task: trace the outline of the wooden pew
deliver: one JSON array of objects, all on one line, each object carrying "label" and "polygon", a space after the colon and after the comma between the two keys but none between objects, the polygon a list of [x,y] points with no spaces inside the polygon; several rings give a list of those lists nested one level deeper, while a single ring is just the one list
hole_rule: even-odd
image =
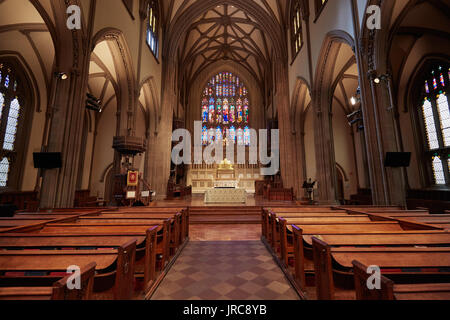
[{"label": "wooden pew", "polygon": [[[428,279],[445,279],[450,282],[450,272],[439,272],[439,268],[450,268],[450,248],[416,248],[408,247],[386,248],[368,248],[332,247],[317,238],[313,237],[313,249],[316,291],[318,300],[349,299],[355,299],[353,267],[352,261],[357,260],[366,265],[376,265],[380,267],[385,275],[389,275],[394,278],[414,279],[423,283]],[[424,272],[417,272],[417,268],[431,268]],[[400,273],[382,269],[402,269]]]},{"label": "wooden pew", "polygon": [[[136,239],[122,245],[117,250],[67,250],[69,251],[42,250],[0,251],[0,272],[4,274],[8,272],[36,271],[47,272],[65,272],[70,265],[81,266],[96,261],[96,274],[94,280],[94,291],[93,298],[102,300],[114,298],[116,300],[127,300],[133,297],[134,286],[133,282],[134,278],[136,243]],[[8,276],[3,275],[0,278],[1,282],[23,282],[28,283],[33,280],[33,277],[21,276]],[[36,277],[42,281],[52,281],[55,276],[46,276]]]},{"label": "wooden pew", "polygon": [[158,227],[155,227],[147,229],[146,234],[129,232],[121,234],[97,234],[93,235],[79,234],[54,234],[50,235],[44,234],[27,233],[21,234],[14,233],[8,234],[4,234],[0,236],[0,249],[16,250],[23,249],[68,249],[66,248],[80,249],[118,248],[122,244],[135,239],[136,241],[136,251],[135,272],[138,277],[144,276],[144,291],[146,292],[156,279],[157,231]]},{"label": "wooden pew", "polygon": [[62,216],[57,216],[53,218],[49,217],[49,218],[36,217],[34,218],[20,217],[4,218],[0,218],[0,227],[6,227],[11,228],[31,225],[38,224],[45,224],[53,222],[58,223],[62,223],[74,220],[81,216],[77,215],[71,215],[69,216],[66,215]]},{"label": "wooden pew", "polygon": [[273,222],[272,216],[276,216],[278,214],[284,217],[314,217],[321,216],[325,217],[348,216],[348,214],[345,210],[339,211],[329,209],[320,207],[309,207],[305,208],[297,207],[290,207],[286,208],[269,208],[271,209],[263,208],[261,213],[262,233],[262,237],[266,239],[267,242],[272,243],[272,233],[273,229],[272,220]]},{"label": "wooden pew", "polygon": [[37,224],[28,226],[5,229],[0,229],[0,236],[6,233],[38,233],[50,235],[55,234],[76,234],[91,235],[102,234],[111,235],[137,233],[145,236],[148,229],[153,227],[157,227],[157,246],[156,251],[158,256],[160,256],[161,269],[163,269],[169,261],[170,253],[170,225],[171,221],[168,219],[161,222],[156,221],[151,224],[144,224],[140,225],[132,224],[110,224],[106,223],[100,224],[84,224],[70,223],[58,224],[54,223],[50,224]]},{"label": "wooden pew", "polygon": [[[346,225],[356,225],[357,230],[360,223],[362,228],[366,228],[368,223],[371,228],[375,226],[382,226],[378,231],[389,231],[385,228],[398,228],[399,231],[405,229],[430,229],[429,227],[420,225],[410,225],[409,222],[389,221],[382,221],[378,222],[371,216],[358,216],[354,215],[334,217],[320,217],[322,216],[311,218],[276,218],[273,214],[272,223],[273,230],[272,232],[271,245],[276,254],[279,254],[279,257],[284,265],[288,266],[288,262],[289,256],[293,256],[293,249],[292,227],[289,225],[296,224],[294,225],[308,226],[333,225],[337,227],[341,226],[345,228]],[[388,226],[390,222],[397,222],[394,227]]]},{"label": "wooden pew", "polygon": [[124,225],[124,224],[132,226],[135,225],[147,225],[164,224],[165,221],[169,220],[169,247],[171,251],[171,255],[174,254],[184,240],[184,228],[182,228],[180,224],[181,218],[181,214],[177,214],[174,218],[170,215],[167,217],[163,217],[131,218],[126,217],[110,218],[101,216],[95,217],[84,217],[80,218],[73,222],[74,224],[85,225],[101,225],[105,224],[118,225]]},{"label": "wooden pew", "polygon": [[298,224],[304,225],[306,224],[310,225],[311,224],[317,225],[326,224],[359,223],[367,223],[372,221],[367,215],[361,216],[350,216],[350,215],[334,217],[324,217],[320,216],[312,217],[300,217],[278,218],[273,214],[271,220],[273,229],[272,233],[271,244],[273,248],[276,253],[280,253],[280,258],[287,264],[287,247],[288,243],[287,238],[287,225]]},{"label": "wooden pew", "polygon": [[356,300],[417,300],[421,301],[428,300],[450,300],[450,283],[436,283],[414,284],[395,284],[393,281],[382,275],[380,281],[381,289],[369,289],[367,285],[367,281],[370,276],[367,272],[368,267],[358,261],[352,261],[355,282]]},{"label": "wooden pew", "polygon": [[69,275],[62,279],[54,283],[52,287],[0,287],[0,300],[91,300],[92,298],[96,263],[93,262],[80,269],[80,289],[68,289],[68,282],[71,276]]},{"label": "wooden pew", "polygon": [[368,233],[363,229],[349,233],[342,233],[338,234],[327,232],[320,233],[316,232],[306,232],[296,225],[292,226],[294,233],[293,245],[294,259],[294,267],[293,276],[296,281],[303,290],[307,287],[307,281],[306,276],[314,271],[312,246],[313,248],[313,237],[325,242],[331,246],[340,247],[344,246],[359,247],[376,247],[417,246],[450,246],[450,233],[438,230],[408,231],[389,231]]},{"label": "wooden pew", "polygon": [[138,219],[149,218],[159,218],[163,219],[172,218],[177,218],[178,227],[180,232],[180,239],[177,239],[178,244],[182,243],[188,238],[189,234],[189,223],[188,210],[184,210],[180,211],[173,210],[172,212],[158,211],[152,211],[148,210],[144,211],[139,211],[135,210],[130,212],[126,211],[108,212],[100,214],[100,218],[134,218]]}]

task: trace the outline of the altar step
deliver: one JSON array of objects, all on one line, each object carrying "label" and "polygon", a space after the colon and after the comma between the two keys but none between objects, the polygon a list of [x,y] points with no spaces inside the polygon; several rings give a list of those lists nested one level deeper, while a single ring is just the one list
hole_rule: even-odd
[{"label": "altar step", "polygon": [[190,225],[197,224],[261,224],[261,207],[241,207],[229,206],[225,207],[190,207],[189,211],[190,215]]}]

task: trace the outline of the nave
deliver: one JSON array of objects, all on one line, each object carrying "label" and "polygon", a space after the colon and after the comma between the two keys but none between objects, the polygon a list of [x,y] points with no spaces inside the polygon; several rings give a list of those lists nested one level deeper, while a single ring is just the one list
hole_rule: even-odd
[{"label": "nave", "polygon": [[[106,300],[230,300],[427,300],[450,300],[450,214],[435,215],[424,209],[409,210],[396,206],[302,206],[294,204],[275,202],[270,207],[238,206],[195,207],[185,206],[174,207],[170,202],[157,202],[147,207],[78,208],[47,210],[39,212],[19,211],[12,217],[0,219],[0,299],[5,300]],[[377,266],[380,271],[380,287],[373,290],[366,285],[370,275],[367,271],[367,266]],[[72,272],[68,266],[80,266],[81,288],[74,288],[68,285]],[[259,211],[259,221],[238,221],[241,215],[251,215],[254,210]],[[195,219],[198,214],[206,219]]]}]

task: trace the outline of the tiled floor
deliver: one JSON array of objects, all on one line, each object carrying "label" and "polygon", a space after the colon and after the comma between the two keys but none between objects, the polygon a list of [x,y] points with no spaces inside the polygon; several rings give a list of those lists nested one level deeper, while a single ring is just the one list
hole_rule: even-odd
[{"label": "tiled floor", "polygon": [[298,296],[284,276],[282,272],[273,260],[271,255],[260,241],[251,241],[203,242],[191,241],[184,250],[153,296],[151,300],[299,300]]}]

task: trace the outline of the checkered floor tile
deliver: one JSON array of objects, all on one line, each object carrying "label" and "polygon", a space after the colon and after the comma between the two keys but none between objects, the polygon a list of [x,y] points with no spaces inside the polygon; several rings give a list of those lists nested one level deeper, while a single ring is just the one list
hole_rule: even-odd
[{"label": "checkered floor tile", "polygon": [[268,251],[260,241],[230,241],[226,242],[190,242],[169,272],[153,296],[151,300],[299,300],[298,296],[274,261]]}]

